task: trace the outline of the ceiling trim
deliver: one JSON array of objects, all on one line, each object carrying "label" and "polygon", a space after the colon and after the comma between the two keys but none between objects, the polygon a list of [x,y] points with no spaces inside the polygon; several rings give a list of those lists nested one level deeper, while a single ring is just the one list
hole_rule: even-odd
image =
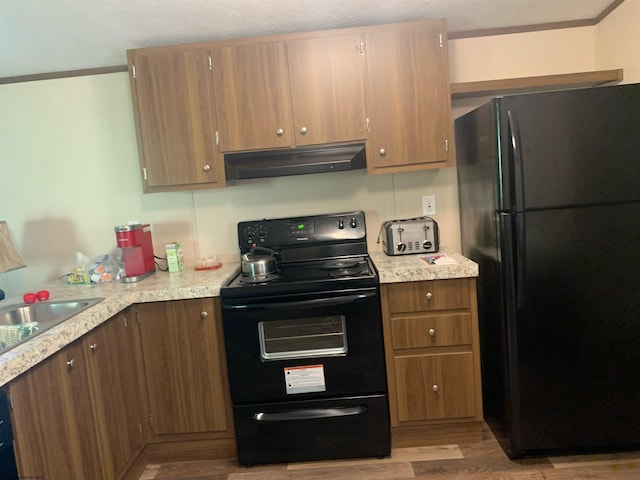
[{"label": "ceiling trim", "polygon": [[[599,23],[625,1],[623,0],[613,0],[607,8],[605,8],[596,18],[575,21],[557,22],[511,27],[455,32],[448,32],[448,39],[452,40],[457,39],[510,34],[515,34],[548,30],[593,26]],[[128,72],[128,65],[113,66],[75,70],[51,72],[28,75],[8,77],[0,77],[0,85],[6,84],[65,78],[113,73]]]},{"label": "ceiling trim", "polygon": [[578,20],[574,21],[556,22],[510,27],[454,32],[448,33],[448,39],[460,39],[477,37],[524,33],[538,31],[583,27],[596,25],[623,3],[625,0],[613,0],[599,15],[591,19]]}]

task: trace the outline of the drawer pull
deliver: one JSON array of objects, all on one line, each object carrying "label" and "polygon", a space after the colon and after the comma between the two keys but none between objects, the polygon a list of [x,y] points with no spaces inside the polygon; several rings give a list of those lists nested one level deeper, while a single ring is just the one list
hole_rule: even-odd
[{"label": "drawer pull", "polygon": [[72,359],[66,362],[66,363],[70,370],[71,369],[75,366],[74,365],[75,361],[76,360]]},{"label": "drawer pull", "polygon": [[425,296],[427,300],[431,300],[433,298],[433,294],[431,292],[427,292]]},{"label": "drawer pull", "polygon": [[436,393],[439,392],[439,386],[436,384],[435,383],[432,387],[432,391]]},{"label": "drawer pull", "polygon": [[208,318],[208,312],[204,311],[203,310],[200,314],[201,319],[205,319]]},{"label": "drawer pull", "polygon": [[429,336],[434,337],[436,332],[434,328],[430,328],[428,331]]}]

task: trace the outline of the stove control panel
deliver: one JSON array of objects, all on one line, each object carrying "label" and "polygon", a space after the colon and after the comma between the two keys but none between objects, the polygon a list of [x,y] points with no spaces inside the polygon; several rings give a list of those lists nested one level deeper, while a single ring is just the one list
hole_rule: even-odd
[{"label": "stove control panel", "polygon": [[334,243],[366,241],[366,231],[364,211],[346,213],[259,220],[238,223],[238,233],[239,247],[243,253],[249,250],[254,246],[259,246],[267,248],[284,248],[304,243],[321,245]]}]

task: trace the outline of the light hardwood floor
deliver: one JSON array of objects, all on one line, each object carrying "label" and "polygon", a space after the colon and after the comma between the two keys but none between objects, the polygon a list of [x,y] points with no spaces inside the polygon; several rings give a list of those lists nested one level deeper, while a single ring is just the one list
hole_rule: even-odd
[{"label": "light hardwood floor", "polygon": [[505,455],[489,429],[485,427],[483,443],[394,449],[389,458],[314,462],[246,467],[238,466],[235,459],[168,463],[160,465],[148,465],[140,480],[350,480],[356,479],[379,480],[428,479],[437,480],[640,480],[640,451],[605,454],[511,460]]}]

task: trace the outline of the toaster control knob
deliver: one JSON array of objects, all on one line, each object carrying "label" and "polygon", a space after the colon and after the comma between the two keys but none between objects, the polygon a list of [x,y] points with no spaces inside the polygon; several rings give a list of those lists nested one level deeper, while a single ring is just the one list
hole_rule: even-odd
[{"label": "toaster control knob", "polygon": [[399,252],[404,252],[406,250],[407,246],[406,244],[401,242],[397,244],[397,248]]},{"label": "toaster control knob", "polygon": [[427,250],[431,248],[432,247],[432,243],[431,241],[425,240],[423,243],[423,248]]},{"label": "toaster control knob", "polygon": [[344,221],[343,219],[339,219],[338,222],[338,229],[344,229],[345,223],[344,225]]},{"label": "toaster control knob", "polygon": [[358,222],[356,218],[355,217],[350,219],[350,224],[351,228],[357,228],[358,224]]}]

